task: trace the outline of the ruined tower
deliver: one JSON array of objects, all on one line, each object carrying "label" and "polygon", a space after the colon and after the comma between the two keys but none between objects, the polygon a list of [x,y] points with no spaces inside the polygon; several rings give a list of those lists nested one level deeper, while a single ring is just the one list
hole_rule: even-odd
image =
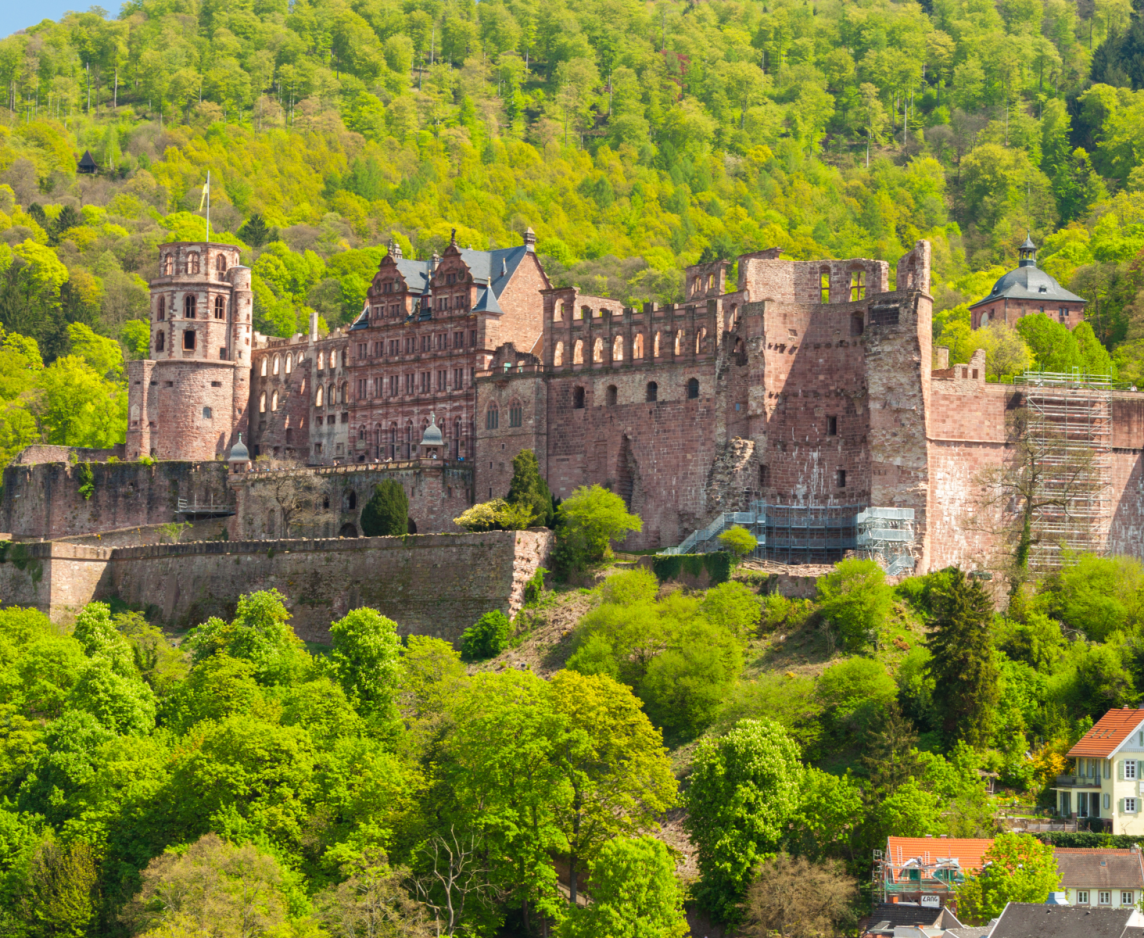
[{"label": "ruined tower", "polygon": [[129,363],[129,420],[126,441],[128,458],[150,455],[163,460],[211,460],[225,453],[240,432],[246,429],[249,399],[252,327],[251,271],[240,263],[239,248],[205,242],[176,242],[161,246],[159,275],[151,282],[151,339],[148,359]]}]

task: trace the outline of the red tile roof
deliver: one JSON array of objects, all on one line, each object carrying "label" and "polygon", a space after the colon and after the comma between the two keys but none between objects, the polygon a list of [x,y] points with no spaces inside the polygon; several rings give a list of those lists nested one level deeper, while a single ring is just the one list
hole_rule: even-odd
[{"label": "red tile roof", "polygon": [[963,872],[967,874],[979,872],[983,865],[982,855],[993,845],[993,839],[987,838],[892,837],[888,838],[886,859],[896,865],[914,858],[924,858],[925,862],[933,862],[940,859],[956,858]]},{"label": "red tile roof", "polygon": [[1119,745],[1126,740],[1137,727],[1144,722],[1144,710],[1124,708],[1109,711],[1088,731],[1068,753],[1069,758],[1078,757],[1108,758]]}]

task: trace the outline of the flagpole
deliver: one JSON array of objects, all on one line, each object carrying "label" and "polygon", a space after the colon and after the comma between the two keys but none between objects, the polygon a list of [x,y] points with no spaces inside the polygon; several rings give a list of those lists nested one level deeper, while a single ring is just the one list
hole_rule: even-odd
[{"label": "flagpole", "polygon": [[206,240],[209,246],[210,236],[210,170],[208,169],[206,188]]}]

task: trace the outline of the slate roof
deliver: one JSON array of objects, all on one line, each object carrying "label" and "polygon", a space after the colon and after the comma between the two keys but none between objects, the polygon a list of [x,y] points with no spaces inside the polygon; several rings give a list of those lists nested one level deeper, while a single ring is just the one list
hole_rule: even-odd
[{"label": "slate roof", "polygon": [[870,918],[870,923],[867,932],[880,931],[892,932],[895,927],[921,926],[934,927],[941,918],[943,910],[902,903],[883,903],[876,906]]},{"label": "slate roof", "polygon": [[1028,264],[1006,273],[995,283],[989,295],[970,306],[972,308],[1004,298],[1019,300],[1037,300],[1049,303],[1057,301],[1085,303],[1084,299],[1062,288],[1052,276],[1034,265]]},{"label": "slate roof", "polygon": [[1144,722],[1144,710],[1125,708],[1108,711],[1077,743],[1067,754],[1069,758],[1082,757],[1107,758]]},{"label": "slate roof", "polygon": [[1096,890],[1105,889],[1130,889],[1139,890],[1144,888],[1144,863],[1141,852],[1128,849],[1103,849],[1057,848],[1054,853],[1062,879],[1061,887]]},{"label": "slate roof", "polygon": [[1135,909],[1109,909],[1017,903],[1010,903],[1006,906],[989,938],[1124,938]]}]

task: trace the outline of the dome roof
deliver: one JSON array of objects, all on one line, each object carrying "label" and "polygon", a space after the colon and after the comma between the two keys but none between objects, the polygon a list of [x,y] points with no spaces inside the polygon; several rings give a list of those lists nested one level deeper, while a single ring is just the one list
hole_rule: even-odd
[{"label": "dome roof", "polygon": [[251,458],[247,447],[243,444],[241,432],[239,433],[236,442],[231,448],[228,457],[228,462],[248,462]]},{"label": "dome roof", "polygon": [[431,446],[443,446],[444,442],[440,428],[438,428],[435,422],[435,414],[430,414],[430,424],[426,428],[420,445],[424,447]]},{"label": "dome roof", "polygon": [[971,308],[1002,298],[1027,300],[1062,301],[1081,303],[1085,302],[1082,298],[1062,288],[1052,276],[1032,264],[1027,264],[1010,271],[998,279],[987,297],[973,304]]}]

